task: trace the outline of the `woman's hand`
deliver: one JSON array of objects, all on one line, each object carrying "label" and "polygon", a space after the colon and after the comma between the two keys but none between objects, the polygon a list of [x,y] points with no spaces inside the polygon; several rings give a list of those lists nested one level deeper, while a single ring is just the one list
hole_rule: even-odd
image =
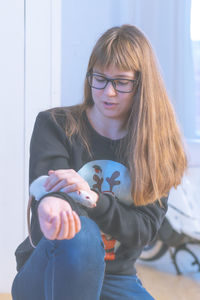
[{"label": "woman's hand", "polygon": [[55,192],[60,190],[61,188],[66,193],[75,192],[73,191],[81,190],[90,191],[90,188],[88,184],[75,170],[71,169],[63,169],[59,170],[54,170],[56,171],[50,170],[48,173],[49,176],[44,185],[47,191],[51,190],[51,192]]},{"label": "woman's hand", "polygon": [[68,193],[69,193],[82,190],[87,192],[96,203],[98,199],[98,194],[91,190],[89,185],[86,180],[83,179],[75,170],[71,169],[67,169],[61,170],[63,169],[59,170],[54,170],[56,171],[50,170],[48,173],[49,176],[46,181],[44,185],[44,186],[47,191],[56,192],[62,189],[63,192]]},{"label": "woman's hand", "polygon": [[56,197],[50,196],[46,196],[48,197],[43,198],[38,207],[38,214],[40,226],[41,230],[46,238],[52,240],[56,239],[60,240],[67,239],[71,239],[79,232],[81,228],[81,224],[79,216],[72,209],[69,203],[62,199]]}]

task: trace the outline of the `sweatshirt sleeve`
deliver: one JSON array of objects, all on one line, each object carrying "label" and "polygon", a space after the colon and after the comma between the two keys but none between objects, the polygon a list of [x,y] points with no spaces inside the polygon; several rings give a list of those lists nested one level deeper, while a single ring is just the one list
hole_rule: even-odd
[{"label": "sweatshirt sleeve", "polygon": [[39,113],[36,119],[31,139],[30,148],[30,153],[29,176],[29,185],[34,180],[42,175],[48,175],[48,171],[51,169],[55,170],[58,169],[65,169],[69,168],[70,150],[70,146],[64,131],[54,119],[49,111],[45,111]]},{"label": "sweatshirt sleeve", "polygon": [[103,232],[110,235],[115,239],[127,246],[138,247],[142,247],[146,245],[151,242],[157,233],[163,221],[165,215],[167,211],[167,201],[168,197],[161,198],[162,205],[157,201],[152,204],[137,207],[133,205],[128,206],[118,201],[116,197],[107,194],[99,193],[99,198],[96,208],[88,209],[88,213],[89,217],[93,219],[98,225]]},{"label": "sweatshirt sleeve", "polygon": [[[64,126],[66,118],[64,112],[59,114],[59,118],[55,119],[52,115],[53,114],[49,111],[40,112],[37,117],[35,123],[31,139],[30,148],[29,176],[29,184],[31,184],[34,180],[43,175],[48,175],[48,170],[68,169],[70,168],[71,152],[71,147],[68,139],[65,133]],[[67,194],[60,192],[48,193],[48,195],[55,196],[65,200],[69,202],[73,210],[74,210],[80,215],[85,215],[81,206],[73,201]]]}]

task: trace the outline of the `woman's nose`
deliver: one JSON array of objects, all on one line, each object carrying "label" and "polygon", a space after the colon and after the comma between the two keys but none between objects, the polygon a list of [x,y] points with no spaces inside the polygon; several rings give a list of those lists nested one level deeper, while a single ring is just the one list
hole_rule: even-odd
[{"label": "woman's nose", "polygon": [[114,87],[112,83],[113,82],[108,82],[108,83],[105,88],[104,91],[105,94],[109,96],[116,96],[117,92]]}]

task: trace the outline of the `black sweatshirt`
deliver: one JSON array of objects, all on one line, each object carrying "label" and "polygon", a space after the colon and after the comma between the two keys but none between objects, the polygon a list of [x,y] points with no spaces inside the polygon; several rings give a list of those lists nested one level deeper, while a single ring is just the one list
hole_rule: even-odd
[{"label": "black sweatshirt", "polygon": [[[106,273],[131,275],[136,273],[134,265],[137,258],[139,257],[144,246],[151,242],[157,233],[160,227],[167,210],[167,197],[161,198],[162,206],[157,202],[144,206],[135,206],[130,194],[130,177],[125,158],[119,155],[118,147],[126,147],[126,143],[122,140],[112,140],[102,136],[96,132],[89,122],[85,113],[84,120],[88,131],[92,152],[92,159],[76,134],[70,142],[65,133],[66,116],[64,109],[60,108],[60,112],[56,119],[52,117],[52,109],[39,113],[36,120],[32,136],[30,148],[30,167],[29,179],[30,183],[37,178],[43,175],[47,175],[50,169],[56,170],[61,169],[73,169],[79,173],[99,195],[99,199],[95,208],[86,208],[75,202],[64,193],[60,192],[52,193],[57,197],[64,199],[69,202],[73,209],[80,215],[84,215],[94,220],[101,230],[106,252],[105,260],[106,262]],[[17,270],[19,270],[34,250],[31,246],[28,238],[16,249]],[[31,236],[35,245],[39,242],[43,235],[40,230],[37,213],[38,201],[33,200],[32,209]]]}]

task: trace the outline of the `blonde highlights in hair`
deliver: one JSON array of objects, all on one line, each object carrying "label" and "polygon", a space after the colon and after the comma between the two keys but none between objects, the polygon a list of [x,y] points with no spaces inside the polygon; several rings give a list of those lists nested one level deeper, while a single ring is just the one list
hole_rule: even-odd
[{"label": "blonde highlights in hair", "polygon": [[[127,137],[128,145],[126,153],[123,153],[127,158],[132,184],[131,190],[135,205],[147,205],[162,197],[167,195],[170,189],[180,184],[182,177],[187,165],[187,161],[183,145],[180,131],[177,124],[173,108],[170,102],[151,46],[144,34],[134,26],[128,25],[124,25],[120,27],[114,27],[105,32],[98,40],[92,52],[89,62],[87,72],[92,72],[94,66],[100,66],[106,68],[112,66],[125,71],[134,71],[138,73],[140,77],[138,85],[134,95],[132,108],[127,123],[128,133]],[[85,80],[84,93],[84,102],[80,106],[76,107],[76,118],[67,124],[66,132],[69,137],[78,132],[81,135],[83,142],[88,150],[90,147],[87,137],[83,132],[83,112],[93,105],[91,90],[86,78]],[[79,122],[75,122],[78,117]]]}]

